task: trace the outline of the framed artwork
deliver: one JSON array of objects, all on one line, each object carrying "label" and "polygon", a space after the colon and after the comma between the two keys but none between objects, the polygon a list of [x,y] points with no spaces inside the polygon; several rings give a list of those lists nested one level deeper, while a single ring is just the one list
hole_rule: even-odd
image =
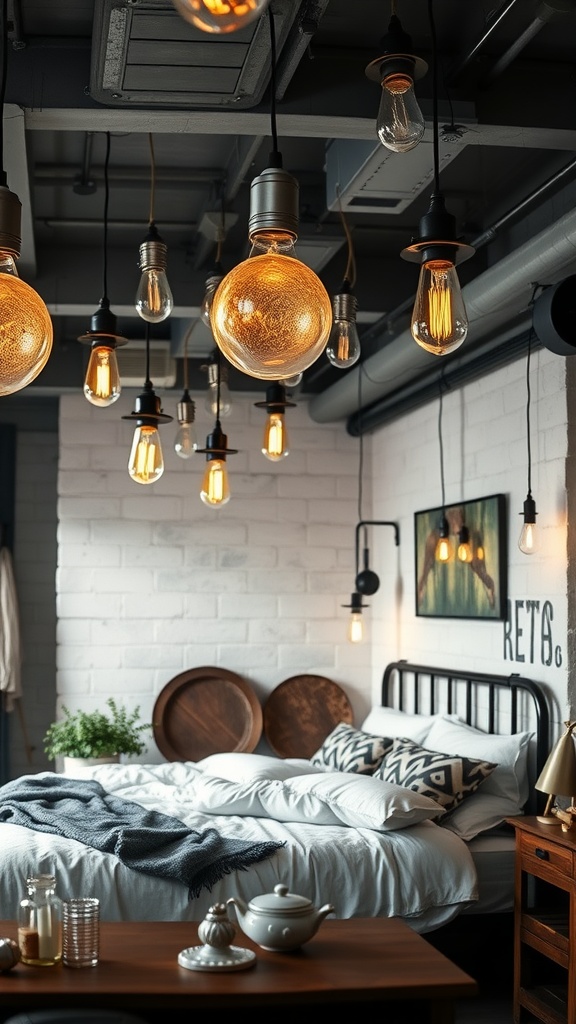
[{"label": "framed artwork", "polygon": [[[506,499],[502,493],[483,498],[415,513],[416,616],[460,618],[506,619]],[[438,560],[437,549],[443,519],[445,519],[445,552],[448,556],[447,560]]]}]

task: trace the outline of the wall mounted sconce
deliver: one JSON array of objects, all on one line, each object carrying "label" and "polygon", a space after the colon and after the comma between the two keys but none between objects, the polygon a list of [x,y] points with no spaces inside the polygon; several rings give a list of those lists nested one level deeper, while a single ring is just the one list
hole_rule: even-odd
[{"label": "wall mounted sconce", "polygon": [[381,85],[382,91],[376,125],[377,134],[381,144],[394,152],[401,153],[411,150],[421,141],[425,130],[425,122],[414,92],[414,81],[424,76],[428,69],[427,63],[411,53],[413,41],[403,29],[397,16],[392,14],[386,35],[381,40],[383,54],[368,65],[365,70],[367,77]]},{"label": "wall mounted sconce", "polygon": [[111,311],[107,292],[108,218],[109,192],[110,132],[106,136],[106,150],[104,166],[104,184],[105,188],[103,220],[103,290],[98,309],[92,316],[89,330],[78,338],[81,343],[90,345],[91,349],[83,387],[84,396],[93,405],[100,407],[108,407],[118,400],[121,393],[121,383],[116,352],[117,348],[126,344],[128,340],[117,333],[117,317]]},{"label": "wall mounted sconce", "polygon": [[[367,545],[367,532],[366,527],[373,526],[388,526],[393,527],[396,547],[400,542],[399,525],[392,521],[360,520],[356,526],[355,541],[355,556],[356,574],[355,583],[356,591],[365,596],[371,596],[379,590],[380,580],[376,573],[369,568],[369,551]],[[361,529],[364,531],[363,569],[359,571],[359,538]]]},{"label": "wall mounted sconce", "polygon": [[167,247],[158,232],[155,222],[155,180],[156,176],[153,137],[149,132],[149,141],[151,164],[151,177],[149,222],[147,234],[139,248],[139,267],[142,273],[136,295],[135,306],[137,313],[146,321],[150,323],[163,322],[173,310],[173,298],[166,274],[167,260]]},{"label": "wall mounted sconce", "polygon": [[279,461],[289,454],[289,442],[284,413],[286,408],[295,407],[296,403],[288,401],[286,397],[286,388],[281,382],[277,382],[266,389],[266,401],[254,403],[255,407],[264,409],[268,412],[264,433],[262,452],[270,461]]},{"label": "wall mounted sconce", "polygon": [[128,466],[129,474],[135,482],[145,485],[153,483],[161,477],[164,471],[164,463],[158,428],[160,424],[172,422],[173,417],[162,413],[160,398],[155,394],[150,377],[149,327],[147,325],[146,336],[146,365],[144,390],[136,399],[133,413],[122,416],[122,419],[132,421],[136,423]]},{"label": "wall mounted sconce", "polygon": [[200,30],[210,33],[228,33],[242,29],[259,17],[265,10],[270,0],[228,0],[224,3],[220,0],[173,0],[174,6],[183,18]]},{"label": "wall mounted sconce", "polygon": [[439,168],[438,95],[437,43],[432,8],[432,0],[428,1],[431,37],[433,44],[433,128],[434,186],[428,211],[420,220],[419,236],[400,253],[403,259],[421,264],[419,280],[411,321],[412,336],[419,346],[436,355],[443,356],[457,349],[466,339],[468,328],[468,322],[455,265],[473,256],[475,249],[456,238],[454,217],[446,210],[444,197],[440,190]]},{"label": "wall mounted sconce", "polygon": [[236,266],[224,277],[213,298],[210,319],[215,341],[230,364],[250,376],[265,380],[281,380],[307,369],[325,349],[332,322],[332,306],[326,289],[315,273],[297,258],[294,246],[298,233],[299,188],[297,180],[282,168],[282,159],[277,147],[275,108],[275,77],[276,51],[273,14],[268,9],[271,46],[271,131],[274,149],[270,156],[270,164],[251,184],[248,233],[252,247],[249,258]]},{"label": "wall mounted sconce", "polygon": [[201,500],[209,507],[218,508],[226,504],[230,498],[230,493],[226,461],[228,454],[236,454],[238,450],[227,448],[228,439],[222,430],[220,420],[220,378],[221,362],[219,358],[216,364],[216,376],[217,380],[216,397],[216,421],[213,432],[207,436],[205,449],[197,449],[199,454],[205,454],[207,464],[202,483],[200,494]]}]

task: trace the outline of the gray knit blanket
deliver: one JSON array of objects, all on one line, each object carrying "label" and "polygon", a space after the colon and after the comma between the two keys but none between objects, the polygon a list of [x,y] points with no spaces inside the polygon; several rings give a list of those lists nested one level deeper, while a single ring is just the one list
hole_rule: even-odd
[{"label": "gray knit blanket", "polygon": [[177,818],[146,809],[134,802],[125,800],[110,794],[95,780],[79,780],[48,773],[38,775],[22,776],[0,787],[0,822],[10,823],[76,840],[103,852],[116,855],[123,864],[137,871],[179,881],[187,887],[189,899],[195,898],[203,888],[209,889],[225,875],[269,857],[285,844],[278,842],[253,842],[223,836],[213,827],[200,831],[191,829]]}]

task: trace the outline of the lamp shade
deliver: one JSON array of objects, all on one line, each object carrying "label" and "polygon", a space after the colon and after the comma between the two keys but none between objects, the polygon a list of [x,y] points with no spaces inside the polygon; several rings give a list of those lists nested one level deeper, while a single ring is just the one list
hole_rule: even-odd
[{"label": "lamp shade", "polygon": [[565,722],[567,730],[557,743],[551,752],[538,779],[535,784],[536,789],[547,794],[570,796],[576,795],[576,750],[572,733],[576,726],[576,722]]}]

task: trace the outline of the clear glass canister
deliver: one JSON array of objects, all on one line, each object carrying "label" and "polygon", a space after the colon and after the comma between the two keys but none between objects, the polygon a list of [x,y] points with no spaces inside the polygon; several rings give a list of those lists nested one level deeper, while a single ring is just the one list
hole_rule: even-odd
[{"label": "clear glass canister", "polygon": [[27,895],[20,903],[18,922],[18,941],[22,963],[44,966],[49,966],[60,962],[62,955],[62,903],[56,892],[56,880],[54,875],[46,874],[37,874],[26,879]]}]

